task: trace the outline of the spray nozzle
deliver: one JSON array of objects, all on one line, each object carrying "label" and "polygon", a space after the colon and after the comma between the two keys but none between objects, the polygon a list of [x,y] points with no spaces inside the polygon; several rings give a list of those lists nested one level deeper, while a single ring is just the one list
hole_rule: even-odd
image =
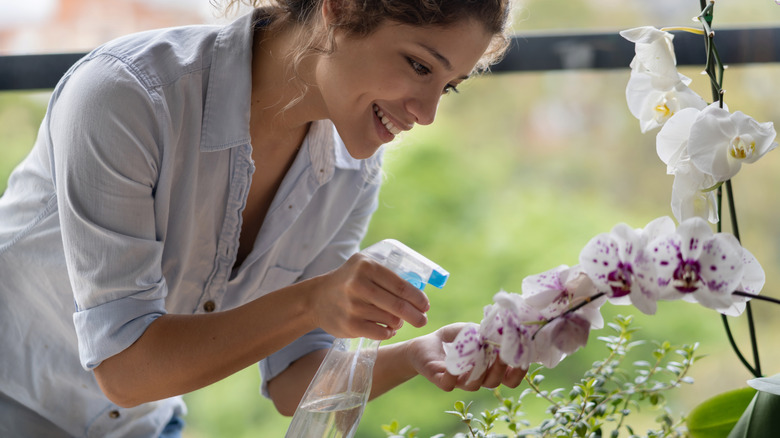
[{"label": "spray nozzle", "polygon": [[439,288],[443,288],[450,274],[438,265],[402,243],[393,239],[385,239],[363,250],[362,252],[390,269],[416,287],[422,291],[427,283]]}]

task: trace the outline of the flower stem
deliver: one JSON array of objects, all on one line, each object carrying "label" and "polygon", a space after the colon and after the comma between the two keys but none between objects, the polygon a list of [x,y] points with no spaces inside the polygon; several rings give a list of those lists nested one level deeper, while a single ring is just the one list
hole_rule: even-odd
[{"label": "flower stem", "polygon": [[[713,101],[718,101],[721,108],[723,108],[723,91],[722,87],[724,71],[724,67],[714,42],[714,33],[712,26],[714,1],[700,0],[702,11],[698,18],[703,28],[705,37],[706,61],[705,69],[710,79]],[[749,364],[738,348],[731,332],[728,321],[725,314],[722,319],[730,344],[740,360],[754,376],[759,377],[761,373],[760,361],[755,326],[751,304],[749,301],[746,306],[749,331],[753,356],[754,366]],[[732,233],[741,243],[731,180],[725,182],[732,227]],[[718,211],[720,215],[722,200],[722,190],[718,187]],[[722,216],[717,225],[717,231],[722,232]]]},{"label": "flower stem", "polygon": [[[751,303],[749,301],[746,305],[746,314],[753,357],[754,367],[750,368],[755,377],[759,377],[762,375],[758,348],[757,337]],[[729,214],[731,218],[732,232],[736,239],[741,242],[734,197],[732,181],[728,179],[725,185],[728,198]]]},{"label": "flower stem", "polygon": [[751,304],[749,301],[746,305],[746,310],[748,321],[750,338],[753,354],[753,361],[755,369],[754,377],[762,377],[761,367],[758,349],[757,338]]},{"label": "flower stem", "polygon": [[685,27],[681,26],[679,27],[666,27],[659,29],[662,31],[668,32],[673,31],[682,31],[699,35],[704,35],[704,31],[701,29],[690,27]]},{"label": "flower stem", "polygon": [[583,298],[582,300],[572,307],[568,309],[564,312],[546,320],[529,322],[523,324],[542,324],[542,326],[532,335],[531,339],[534,340],[537,333],[541,330],[547,325],[551,322],[558,318],[563,317],[574,312],[596,300],[600,298],[606,294],[603,292],[599,292],[591,296]]},{"label": "flower stem", "polygon": [[755,369],[749,364],[737,345],[731,332],[728,320],[726,315],[721,314],[721,318],[729,341],[731,346],[738,358],[751,374],[758,377]]},{"label": "flower stem", "polygon": [[759,300],[771,302],[775,304],[780,304],[780,299],[778,299],[771,297],[755,294],[750,293],[742,291],[735,291],[731,294],[738,296]]},{"label": "flower stem", "polygon": [[733,191],[732,182],[729,178],[725,183],[728,199],[729,212],[731,219],[732,229],[732,233],[736,238],[737,240],[741,242],[740,234],[738,225],[737,216],[734,198]]}]

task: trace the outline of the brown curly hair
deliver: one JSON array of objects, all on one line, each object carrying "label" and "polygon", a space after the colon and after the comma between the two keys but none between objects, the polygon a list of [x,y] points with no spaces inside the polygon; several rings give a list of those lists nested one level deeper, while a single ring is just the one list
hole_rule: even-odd
[{"label": "brown curly hair", "polygon": [[[509,43],[510,0],[331,0],[331,8],[338,11],[336,21],[331,24],[326,32],[308,32],[300,37],[299,50],[294,56],[293,66],[297,66],[307,54],[332,52],[334,30],[339,29],[354,37],[369,36],[383,21],[388,20],[403,24],[422,26],[446,26],[466,18],[474,19],[483,24],[487,32],[493,35],[492,41],[476,67],[477,72],[487,70],[491,64],[498,62],[505,53]],[[272,27],[284,27],[304,24],[306,29],[322,28],[314,25],[320,20],[320,12],[324,0],[211,0],[212,4],[228,13],[235,8],[243,4],[263,11],[263,16],[270,21]]]}]

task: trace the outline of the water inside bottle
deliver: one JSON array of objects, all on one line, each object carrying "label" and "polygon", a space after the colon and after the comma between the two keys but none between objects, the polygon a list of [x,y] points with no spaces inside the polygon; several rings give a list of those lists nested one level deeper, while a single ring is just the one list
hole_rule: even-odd
[{"label": "water inside bottle", "polygon": [[300,406],[301,415],[293,421],[285,437],[292,438],[349,438],[354,436],[363,412],[364,394],[351,392],[334,395],[310,401]]}]

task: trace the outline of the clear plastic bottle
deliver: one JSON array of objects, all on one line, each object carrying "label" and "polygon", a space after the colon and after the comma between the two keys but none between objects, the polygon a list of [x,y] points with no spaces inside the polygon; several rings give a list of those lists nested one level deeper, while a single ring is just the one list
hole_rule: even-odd
[{"label": "clear plastic bottle", "polygon": [[[294,414],[292,421],[284,438],[350,438],[354,436],[370,393],[373,369],[380,341],[363,338],[346,339],[342,338],[335,340],[309,386]],[[390,269],[422,291],[427,283],[441,289],[450,274],[439,266],[397,240],[385,239],[361,251]]]}]

